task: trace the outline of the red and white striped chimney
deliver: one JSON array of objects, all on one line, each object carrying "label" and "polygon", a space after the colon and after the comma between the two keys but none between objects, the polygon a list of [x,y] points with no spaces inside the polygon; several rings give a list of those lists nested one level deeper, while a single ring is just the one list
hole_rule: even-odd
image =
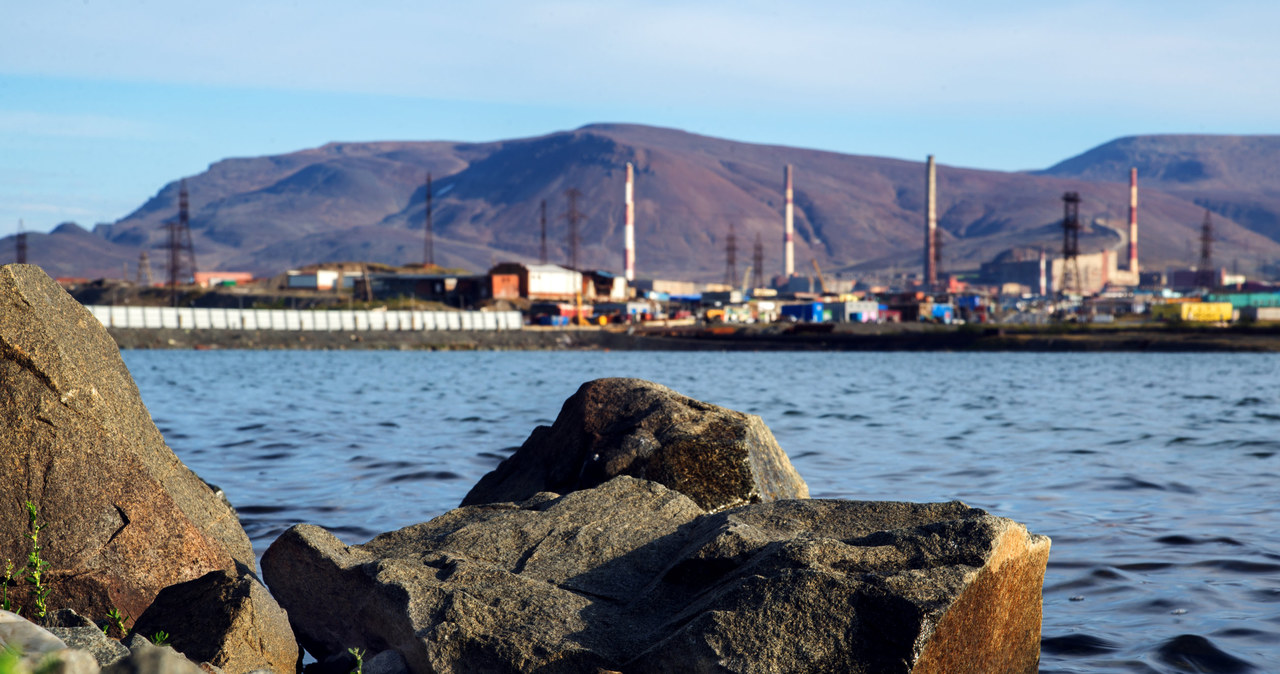
[{"label": "red and white striped chimney", "polygon": [[629,161],[626,166],[625,201],[624,230],[624,272],[625,278],[629,283],[635,281],[635,239],[634,180],[633,165]]},{"label": "red and white striped chimney", "polygon": [[794,212],[793,197],[793,169],[789,163],[785,168],[785,196],[784,219],[784,277],[789,278],[794,275],[794,242],[793,219]]},{"label": "red and white striped chimney", "polygon": [[1135,274],[1139,273],[1139,267],[1137,249],[1138,230],[1137,225],[1137,168],[1133,166],[1130,173],[1129,233],[1129,271]]},{"label": "red and white striped chimney", "polygon": [[934,289],[938,282],[937,267],[938,258],[937,247],[937,204],[936,163],[933,155],[928,155],[926,171],[926,219],[924,257],[924,282],[930,290]]}]

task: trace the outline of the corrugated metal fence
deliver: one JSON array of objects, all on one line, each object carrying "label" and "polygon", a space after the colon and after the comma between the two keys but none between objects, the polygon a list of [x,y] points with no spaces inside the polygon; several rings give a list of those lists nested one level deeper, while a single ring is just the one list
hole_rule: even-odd
[{"label": "corrugated metal fence", "polygon": [[86,307],[104,326],[112,328],[142,328],[317,331],[414,331],[437,330],[518,330],[523,328],[522,314],[514,311],[500,312],[465,311],[451,312],[411,311],[355,311],[351,310],[315,311],[252,309],[146,307],[90,305]]}]

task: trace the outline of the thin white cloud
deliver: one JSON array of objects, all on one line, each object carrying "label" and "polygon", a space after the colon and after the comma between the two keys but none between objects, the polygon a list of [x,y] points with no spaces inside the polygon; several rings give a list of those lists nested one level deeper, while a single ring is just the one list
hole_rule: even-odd
[{"label": "thin white cloud", "polygon": [[19,203],[12,206],[12,210],[20,212],[26,212],[44,214],[50,214],[62,217],[79,217],[96,215],[97,211],[85,208],[57,204],[37,203]]},{"label": "thin white cloud", "polygon": [[54,113],[13,110],[0,110],[0,133],[24,136],[93,139],[116,139],[135,140],[149,137],[150,132],[145,124],[125,118],[79,113]]}]

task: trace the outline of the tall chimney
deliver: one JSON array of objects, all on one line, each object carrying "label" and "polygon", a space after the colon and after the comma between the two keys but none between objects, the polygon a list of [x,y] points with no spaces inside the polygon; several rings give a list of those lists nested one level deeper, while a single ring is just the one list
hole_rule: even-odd
[{"label": "tall chimney", "polygon": [[1137,247],[1138,232],[1137,227],[1137,168],[1133,166],[1130,173],[1129,233],[1129,271],[1136,275],[1140,272],[1138,260]]},{"label": "tall chimney", "polygon": [[629,161],[626,166],[624,240],[625,252],[624,268],[625,278],[629,283],[635,281],[635,238],[634,179],[633,164]]},{"label": "tall chimney", "polygon": [[793,169],[789,163],[785,168],[785,197],[784,220],[784,277],[789,279],[794,273],[794,241],[793,218],[794,214],[793,195]]},{"label": "tall chimney", "polygon": [[934,156],[928,154],[927,163],[927,170],[926,225],[924,255],[924,270],[925,282],[930,289],[934,288],[937,284],[937,242],[936,179],[936,166]]}]

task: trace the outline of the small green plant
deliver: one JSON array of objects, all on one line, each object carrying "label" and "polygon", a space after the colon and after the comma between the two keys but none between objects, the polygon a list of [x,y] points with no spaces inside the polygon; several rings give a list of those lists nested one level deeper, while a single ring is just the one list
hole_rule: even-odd
[{"label": "small green plant", "polygon": [[362,674],[363,664],[363,657],[366,653],[365,649],[351,648],[346,649],[355,659],[355,667],[350,674]]},{"label": "small green plant", "polygon": [[108,627],[115,627],[117,634],[117,638],[124,639],[127,634],[125,623],[132,619],[129,615],[121,613],[118,608],[112,607],[107,614],[109,624],[104,627],[104,634],[108,632]]},{"label": "small green plant", "polygon": [[40,554],[42,549],[39,543],[39,532],[43,527],[38,521],[38,511],[34,502],[28,501],[24,503],[28,512],[29,528],[30,532],[27,536],[31,542],[31,548],[27,562],[25,579],[33,585],[34,618],[43,619],[47,612],[47,600],[50,590],[44,582],[44,573],[50,565],[41,558]]},{"label": "small green plant", "polygon": [[9,594],[9,588],[13,583],[13,577],[14,565],[12,561],[7,559],[3,581],[0,585],[0,609],[17,613],[21,612],[20,606],[15,609]]},{"label": "small green plant", "polygon": [[155,646],[165,646],[168,642],[170,636],[166,631],[160,630],[151,635],[150,640]]},{"label": "small green plant", "polygon": [[21,649],[11,646],[0,646],[0,674],[10,674],[20,671],[21,655]]}]

